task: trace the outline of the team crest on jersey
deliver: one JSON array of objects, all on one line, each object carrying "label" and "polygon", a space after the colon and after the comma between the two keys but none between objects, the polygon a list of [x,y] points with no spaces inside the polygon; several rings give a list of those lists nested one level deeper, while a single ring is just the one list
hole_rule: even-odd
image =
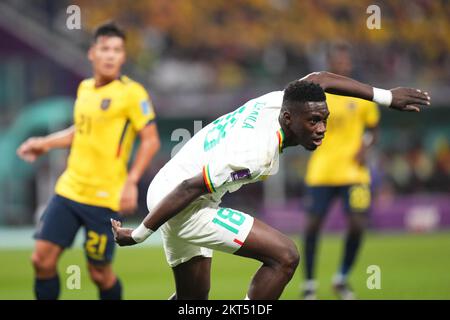
[{"label": "team crest on jersey", "polygon": [[101,102],[100,108],[105,111],[106,110],[108,109],[111,103],[111,99],[103,99]]},{"label": "team crest on jersey", "polygon": [[231,175],[232,181],[243,180],[243,179],[247,179],[251,177],[251,174],[249,169],[243,169],[241,170],[235,171],[231,173]]}]

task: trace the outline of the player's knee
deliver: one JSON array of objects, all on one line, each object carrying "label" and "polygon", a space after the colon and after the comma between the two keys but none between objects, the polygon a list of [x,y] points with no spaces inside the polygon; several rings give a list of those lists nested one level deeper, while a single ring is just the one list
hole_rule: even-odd
[{"label": "player's knee", "polygon": [[288,239],[289,240],[286,240],[285,248],[281,256],[280,263],[284,272],[288,275],[291,276],[293,275],[299,264],[300,260],[300,256],[297,248],[295,244],[292,240]]},{"label": "player's knee", "polygon": [[89,269],[89,274],[91,279],[98,287],[102,288],[106,288],[113,284],[114,280],[114,276],[112,272],[107,268],[103,267],[91,266],[89,266],[88,271]]},{"label": "player's knee", "polygon": [[91,270],[89,271],[90,279],[98,286],[103,286],[106,280],[106,276],[105,276],[104,272],[97,270]]},{"label": "player's knee", "polygon": [[37,252],[33,252],[31,259],[32,264],[35,271],[37,273],[41,275],[47,275],[56,272],[56,258],[49,255],[44,254]]}]

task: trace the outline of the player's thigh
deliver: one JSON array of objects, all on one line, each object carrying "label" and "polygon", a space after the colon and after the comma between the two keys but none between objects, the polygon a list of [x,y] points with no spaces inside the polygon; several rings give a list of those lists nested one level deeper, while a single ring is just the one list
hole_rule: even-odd
[{"label": "player's thigh", "polygon": [[272,264],[277,263],[298,264],[299,256],[298,250],[294,242],[290,238],[279,231],[273,228],[261,221],[255,218],[251,230],[242,247],[234,253],[237,255],[252,258],[260,261],[264,263]]},{"label": "player's thigh", "polygon": [[196,256],[185,262],[180,264],[172,268],[175,280],[177,299],[207,299],[210,288],[211,257]]},{"label": "player's thigh", "polygon": [[74,211],[70,200],[58,195],[54,195],[42,215],[38,224],[34,237],[37,240],[41,240],[35,250],[39,250],[41,252],[53,252],[57,250],[55,248],[49,249],[38,249],[41,248],[54,247],[50,244],[53,244],[62,248],[70,247],[81,225],[81,222]]},{"label": "player's thigh", "polygon": [[111,263],[113,259],[115,251],[115,246],[114,237],[112,232],[110,219],[113,219],[121,221],[121,218],[118,213],[108,208],[87,205],[78,203],[77,206],[77,211],[82,221],[85,228],[85,236],[84,249],[86,257],[89,263],[95,265],[105,265]]}]

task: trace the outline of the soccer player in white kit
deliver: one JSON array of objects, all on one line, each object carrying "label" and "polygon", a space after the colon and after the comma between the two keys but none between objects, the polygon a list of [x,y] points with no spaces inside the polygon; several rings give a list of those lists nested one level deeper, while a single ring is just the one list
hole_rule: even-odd
[{"label": "soccer player in white kit", "polygon": [[176,284],[175,299],[207,299],[210,287],[210,270],[213,249],[259,260],[262,264],[252,279],[246,299],[278,299],[293,275],[299,262],[299,254],[296,246],[290,238],[252,216],[234,209],[219,207],[221,199],[226,192],[234,192],[244,184],[256,182],[276,173],[280,154],[286,147],[300,145],[309,150],[314,150],[320,145],[326,130],[326,122],[329,114],[324,91],[373,101],[403,111],[420,111],[419,106],[430,104],[428,94],[416,89],[400,88],[389,90],[378,89],[345,77],[326,72],[317,72],[290,83],[284,91],[275,91],[249,101],[236,110],[219,118],[198,132],[159,172],[150,184],[147,196],[148,214],[137,229],[122,228],[120,222],[111,220],[116,241],[120,246],[133,245],[143,241],[160,227],[167,260],[173,270]]}]

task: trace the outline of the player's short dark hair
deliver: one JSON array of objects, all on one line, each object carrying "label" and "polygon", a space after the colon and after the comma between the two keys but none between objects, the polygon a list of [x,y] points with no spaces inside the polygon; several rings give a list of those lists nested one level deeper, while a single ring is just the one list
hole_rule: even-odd
[{"label": "player's short dark hair", "polygon": [[305,103],[310,101],[315,102],[325,101],[326,97],[324,92],[321,86],[312,82],[303,80],[294,80],[287,85],[284,91],[283,102],[283,106],[292,106]]},{"label": "player's short dark hair", "polygon": [[125,42],[126,38],[126,35],[122,28],[121,28],[114,22],[110,21],[103,24],[97,27],[94,33],[94,37],[93,39],[95,43],[99,37],[103,36],[114,37],[118,37],[124,40]]}]

